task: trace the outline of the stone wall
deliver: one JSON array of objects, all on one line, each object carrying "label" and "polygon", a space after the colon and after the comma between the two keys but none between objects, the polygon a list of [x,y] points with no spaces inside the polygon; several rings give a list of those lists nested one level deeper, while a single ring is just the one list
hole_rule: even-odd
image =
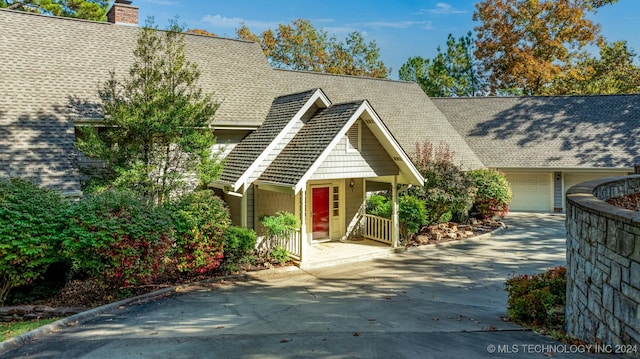
[{"label": "stone wall", "polygon": [[[567,300],[566,313],[567,333],[592,344],[608,345],[615,350],[617,345],[626,345],[640,352],[640,213],[616,207],[604,202],[607,199],[640,192],[640,176],[613,177],[581,183],[568,190],[566,195],[567,211],[566,221],[567,235]],[[638,353],[632,354],[636,357],[640,357]]]}]

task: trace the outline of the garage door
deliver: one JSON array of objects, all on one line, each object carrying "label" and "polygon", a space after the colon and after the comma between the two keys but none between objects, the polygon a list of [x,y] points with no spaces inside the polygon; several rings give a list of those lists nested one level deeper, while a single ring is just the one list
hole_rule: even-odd
[{"label": "garage door", "polygon": [[510,211],[531,211],[548,212],[552,211],[552,173],[509,173],[505,172],[506,177],[511,185],[513,197],[510,207]]}]

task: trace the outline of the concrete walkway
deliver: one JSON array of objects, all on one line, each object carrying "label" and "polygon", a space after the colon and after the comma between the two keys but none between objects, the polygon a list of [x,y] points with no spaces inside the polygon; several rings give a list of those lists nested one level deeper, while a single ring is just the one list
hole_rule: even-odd
[{"label": "concrete walkway", "polygon": [[508,229],[491,237],[438,247],[433,246],[373,260],[305,271],[296,268],[255,274],[244,280],[203,285],[156,300],[118,307],[4,353],[1,357],[42,358],[56,357],[73,358],[381,358],[542,358],[550,356],[557,358],[603,357],[571,352],[584,349],[561,344],[501,319],[506,315],[504,279],[514,274],[535,273],[564,263],[564,216],[517,214],[507,218]]}]

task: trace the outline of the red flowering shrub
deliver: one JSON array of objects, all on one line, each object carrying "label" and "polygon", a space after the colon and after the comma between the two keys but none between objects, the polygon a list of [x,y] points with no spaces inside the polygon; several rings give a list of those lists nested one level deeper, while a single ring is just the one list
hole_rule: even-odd
[{"label": "red flowering shrub", "polygon": [[155,277],[164,270],[164,260],[172,244],[172,226],[170,217],[165,209],[145,202],[131,192],[109,190],[87,196],[72,206],[69,226],[64,234],[63,249],[66,256],[71,259],[74,271],[87,274],[95,278],[102,284],[108,287],[116,288],[152,282]]},{"label": "red flowering shrub", "polygon": [[472,209],[472,213],[479,217],[484,219],[496,216],[504,217],[508,213],[510,204],[512,197],[511,187],[504,174],[498,170],[492,169],[477,169],[469,172],[474,181],[477,188],[477,192]]},{"label": "red flowering shrub", "polygon": [[507,312],[511,320],[517,323],[527,326],[554,328],[562,329],[564,325],[564,310],[566,302],[566,267],[559,266],[540,274],[515,276],[507,280],[505,287],[508,293]]}]

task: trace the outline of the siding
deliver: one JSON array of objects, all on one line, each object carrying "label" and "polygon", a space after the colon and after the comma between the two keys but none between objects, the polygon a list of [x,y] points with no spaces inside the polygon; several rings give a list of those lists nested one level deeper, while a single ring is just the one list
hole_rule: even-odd
[{"label": "siding", "polygon": [[363,197],[364,185],[365,179],[354,179],[354,187],[349,187],[350,179],[345,179],[345,186],[344,184],[345,192],[345,202],[344,206],[345,216],[345,223],[347,230],[347,235],[351,225],[355,224],[355,221],[357,218],[359,210],[364,201]]},{"label": "siding", "polygon": [[264,235],[264,231],[260,223],[260,219],[264,216],[270,216],[274,215],[279,211],[286,211],[291,213],[295,213],[295,196],[292,194],[277,192],[262,190],[258,188],[254,190],[255,200],[255,216],[254,214],[255,228],[256,232],[260,235]]},{"label": "siding", "polygon": [[[316,171],[310,179],[314,180],[344,178],[355,178],[372,177],[392,175],[396,175],[400,172],[398,167],[366,125],[363,123],[361,126],[361,147],[360,151],[347,151],[348,141],[347,137],[343,136],[340,141]],[[360,119],[352,126],[357,126]]]},{"label": "siding", "polygon": [[213,147],[212,152],[215,154],[219,153],[221,158],[226,157],[231,151],[242,139],[248,135],[249,131],[245,130],[228,130],[216,130],[214,133],[216,137],[216,143]]}]

